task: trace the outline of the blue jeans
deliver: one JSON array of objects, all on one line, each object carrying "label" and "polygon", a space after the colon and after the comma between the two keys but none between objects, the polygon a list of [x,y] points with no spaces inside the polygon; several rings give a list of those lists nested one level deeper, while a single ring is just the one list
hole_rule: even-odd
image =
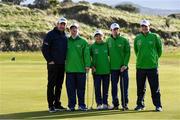
[{"label": "blue jeans", "polygon": [[128,106],[127,105],[129,100],[128,99],[128,91],[129,81],[128,70],[127,68],[124,72],[120,72],[120,70],[111,70],[111,78],[112,94],[112,100],[113,100],[112,102],[115,107],[118,107],[119,106],[118,91],[118,84],[120,78],[120,82],[121,98],[121,103],[122,107]]},{"label": "blue jeans", "polygon": [[75,108],[76,102],[76,94],[78,98],[78,105],[82,107],[86,107],[85,102],[85,94],[86,78],[86,73],[66,73],[66,86],[68,98],[68,107],[71,108]]},{"label": "blue jeans", "polygon": [[144,98],[146,90],[146,78],[148,78],[148,80],[150,87],[151,91],[152,99],[154,106],[158,107],[162,107],[161,104],[160,96],[159,81],[158,69],[137,69],[136,74],[137,91],[137,97],[138,95],[137,101],[137,105],[140,106],[144,107],[145,106],[144,103]]},{"label": "blue jeans", "polygon": [[[109,74],[105,74],[107,75],[93,75],[94,82],[95,92],[95,96],[97,105],[108,104],[108,100],[107,102],[108,96],[109,82]],[[101,89],[102,87],[102,91],[101,93]]]}]

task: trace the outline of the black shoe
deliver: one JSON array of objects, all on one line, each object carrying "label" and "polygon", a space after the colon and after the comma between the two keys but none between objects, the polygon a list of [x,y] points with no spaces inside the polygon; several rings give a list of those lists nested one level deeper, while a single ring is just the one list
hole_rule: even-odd
[{"label": "black shoe", "polygon": [[162,112],[162,110],[163,112],[162,107],[156,107],[155,111],[156,109],[156,112]]},{"label": "black shoe", "polygon": [[119,109],[118,106],[113,106],[109,109],[114,110],[118,110]]},{"label": "black shoe", "polygon": [[134,110],[138,111],[145,110],[145,107],[143,106],[136,106],[136,108]]},{"label": "black shoe", "polygon": [[51,107],[49,108],[49,112],[52,113],[56,112],[54,105],[53,107]]},{"label": "black shoe", "polygon": [[78,110],[83,111],[87,111],[89,109],[85,106],[80,106],[79,105]]},{"label": "black shoe", "polygon": [[75,111],[75,108],[68,108],[67,111]]},{"label": "black shoe", "polygon": [[59,106],[55,106],[55,110],[58,111],[63,111],[67,109],[62,106],[60,104]]},{"label": "black shoe", "polygon": [[130,109],[126,106],[122,107],[123,112],[124,110],[128,110]]}]

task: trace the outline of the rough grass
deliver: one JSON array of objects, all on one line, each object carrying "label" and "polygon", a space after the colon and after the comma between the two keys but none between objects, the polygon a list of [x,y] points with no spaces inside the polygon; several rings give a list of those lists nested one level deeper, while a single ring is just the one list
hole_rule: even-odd
[{"label": "rough grass", "polygon": [[[16,31],[33,32],[46,32],[52,29],[57,20],[61,15],[57,16],[48,13],[48,9],[47,11],[44,11],[36,9],[32,10],[26,7],[22,7],[14,5],[8,5],[0,3],[0,17],[1,15],[0,24],[0,31]],[[89,29],[92,32],[91,28],[88,26],[82,23],[80,23],[83,29],[86,28],[86,31],[81,32],[84,33],[86,34],[89,33]],[[69,21],[68,27],[73,20],[69,20]]]},{"label": "rough grass", "polygon": [[[130,99],[129,106],[130,110],[125,112],[119,110],[109,111],[94,111],[82,112],[78,111],[74,112],[60,112],[53,114],[47,113],[46,90],[47,79],[46,68],[46,64],[40,52],[36,52],[32,53],[26,52],[12,53],[14,52],[4,53],[0,53],[0,119],[7,118],[11,119],[12,118],[30,118],[63,119],[125,119],[180,119],[180,108],[178,104],[180,103],[180,87],[179,89],[180,81],[179,82],[180,74],[180,49],[169,48],[165,48],[164,53],[160,61],[160,66],[159,70],[160,76],[160,86],[162,97],[163,112],[159,113],[154,112],[154,107],[150,96],[149,84],[147,87],[147,93],[145,99],[146,106],[146,110],[142,112],[138,112],[132,111],[136,103],[136,95],[135,72],[135,59],[133,51],[130,62],[130,69],[129,71],[130,75],[129,98]],[[89,86],[88,105],[91,106],[92,92],[92,78],[90,74],[89,79]],[[61,99],[64,106],[67,106],[67,98],[65,86],[64,85]],[[111,104],[111,94],[109,91],[109,104]],[[10,61],[11,57],[16,57],[16,61]],[[97,106],[94,104],[94,108]]]},{"label": "rough grass", "polygon": [[121,11],[116,9],[110,9],[106,7],[94,6],[90,10],[89,12],[95,14],[99,16],[103,16],[104,18],[111,19],[112,17],[121,18],[127,21],[127,22],[134,23],[138,23],[143,19],[147,19],[151,21],[151,23],[152,27],[153,27],[160,30],[165,31],[179,31],[180,29],[180,20],[178,19],[173,19],[173,17],[170,21],[170,28],[166,27],[165,22],[165,17],[159,16],[146,15],[142,15],[138,13],[130,13],[125,11]]},{"label": "rough grass", "polygon": [[[45,31],[45,32],[51,29],[58,17],[48,12],[48,11],[52,11],[50,10],[44,11],[36,9],[32,10],[26,7],[22,7],[14,5],[8,5],[0,3],[0,17],[1,15],[0,24],[0,31],[11,31],[15,30],[30,31]],[[113,8],[109,8],[101,6],[91,5],[93,4],[90,4],[86,5],[91,7],[88,11],[90,15],[93,14],[97,15],[100,18],[106,18],[106,21],[111,21],[112,17],[119,18],[123,19],[130,23],[139,23],[140,20],[145,18],[150,20],[152,24],[152,27],[164,31],[179,31],[180,29],[180,20],[171,18],[170,23],[170,28],[166,27],[165,24],[165,17],[157,16],[142,15],[137,13],[130,13],[125,11],[121,11]]]},{"label": "rough grass", "polygon": [[36,10],[30,10],[30,9],[26,7],[22,7],[13,5],[8,5],[0,3],[0,17],[1,15],[0,25],[1,31],[12,31],[16,30],[23,31],[45,31],[49,30],[52,26],[54,21],[55,21],[55,17],[49,16],[43,11],[35,9]]},{"label": "rough grass", "polygon": [[[68,19],[68,28],[73,21],[79,22],[80,26],[80,34],[84,37],[89,40],[93,40],[93,34],[97,26],[104,31],[105,35],[109,35],[110,32],[109,27],[111,23],[119,21],[122,25],[127,23],[135,27],[132,28],[127,26],[120,29],[122,34],[123,34],[129,39],[131,44],[132,44],[134,37],[135,37],[134,32],[139,30],[138,26],[140,20],[145,18],[150,20],[154,29],[162,31],[172,33],[173,37],[166,40],[166,44],[173,45],[179,45],[179,40],[178,36],[180,28],[180,20],[171,18],[169,28],[165,26],[165,17],[157,16],[153,16],[143,15],[136,13],[131,13],[123,11],[117,10],[117,9],[94,5],[92,4],[67,4],[67,6],[62,6],[58,8],[49,9],[48,10],[30,9],[29,8],[15,5],[7,5],[0,2],[0,33],[1,37],[0,38],[1,42],[0,49],[4,51],[15,50],[29,50],[34,51],[32,47],[34,44],[36,47],[35,51],[40,49],[40,40],[44,37],[43,35],[47,32],[53,28],[59,16],[66,15],[60,11],[65,7],[69,8],[75,5],[80,6],[80,7],[84,6],[88,8],[87,10],[81,10],[76,14],[77,11],[75,9],[74,11],[68,10],[69,14],[66,14],[71,16],[72,19]],[[58,9],[56,10],[62,14],[56,15],[52,14],[53,9]],[[22,33],[20,37],[11,33]],[[79,14],[78,19],[72,17],[77,15]],[[17,46],[20,43],[22,43],[22,47]],[[79,19],[81,20],[81,22],[75,21]],[[73,11],[75,15],[71,15]],[[7,45],[12,43],[14,45]],[[35,34],[29,34],[33,32]],[[29,48],[25,46],[31,46]]]}]

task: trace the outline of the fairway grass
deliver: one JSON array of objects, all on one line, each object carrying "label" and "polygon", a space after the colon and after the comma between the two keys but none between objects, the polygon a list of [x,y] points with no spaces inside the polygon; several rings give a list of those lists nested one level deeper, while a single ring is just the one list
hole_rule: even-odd
[{"label": "fairway grass", "polygon": [[[160,87],[162,99],[163,112],[155,112],[154,109],[155,109],[152,103],[149,86],[147,83],[147,90],[145,99],[146,109],[145,111],[137,112],[133,110],[136,105],[136,93],[135,70],[135,59],[134,52],[132,52],[129,68],[130,83],[129,84],[129,106],[130,110],[128,111],[115,110],[109,111],[110,110],[99,111],[93,110],[85,112],[77,111],[73,112],[63,111],[65,112],[49,113],[47,110],[46,92],[47,80],[47,75],[46,64],[40,52],[35,52],[31,53],[23,52],[13,53],[15,52],[4,53],[0,53],[0,119],[8,118],[9,119],[13,118],[22,119],[35,119],[39,118],[44,119],[108,119],[170,119],[180,119],[180,55],[180,48],[165,48],[163,55],[160,61],[160,66],[159,70],[160,78]],[[91,106],[92,92],[92,76],[90,75],[89,83],[88,106]],[[63,106],[67,106],[67,98],[65,84],[64,85],[61,99]],[[109,104],[111,104],[111,87],[109,90]],[[16,57],[16,61],[11,61],[11,57]],[[94,108],[97,106],[94,102]]]}]

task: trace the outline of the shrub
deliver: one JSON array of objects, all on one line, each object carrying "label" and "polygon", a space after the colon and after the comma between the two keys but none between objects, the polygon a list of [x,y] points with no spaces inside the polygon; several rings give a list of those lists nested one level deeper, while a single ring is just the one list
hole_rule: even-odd
[{"label": "shrub", "polygon": [[93,5],[103,7],[108,8],[112,8],[112,6],[107,5],[107,4],[95,2],[94,4],[93,2]]},{"label": "shrub", "polygon": [[117,9],[118,9],[130,12],[139,13],[139,8],[136,7],[131,4],[121,4],[114,7]]}]

